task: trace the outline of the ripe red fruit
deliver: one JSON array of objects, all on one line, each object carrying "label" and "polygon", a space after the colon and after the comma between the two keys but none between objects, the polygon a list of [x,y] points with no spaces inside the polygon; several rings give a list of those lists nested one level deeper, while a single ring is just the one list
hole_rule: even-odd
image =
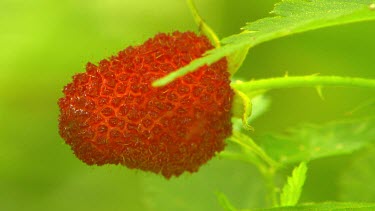
[{"label": "ripe red fruit", "polygon": [[100,61],[98,66],[88,62],[85,73],[76,74],[73,78],[73,82],[64,87],[65,96],[58,101],[60,107],[59,128],[60,134],[71,147],[78,158],[90,165],[119,164],[160,174],[169,179],[173,175],[178,176],[185,171],[196,172],[200,166],[212,158],[216,152],[224,150],[224,139],[230,135],[232,129],[230,112],[233,93],[230,87],[229,74],[227,70],[227,60],[223,59],[209,66],[205,66],[163,87],[157,88],[151,86],[152,82],[185,65],[194,59],[201,57],[206,50],[213,48],[206,37],[197,35],[191,32],[175,32],[171,34],[160,33],[139,46],[129,47],[107,60]]}]

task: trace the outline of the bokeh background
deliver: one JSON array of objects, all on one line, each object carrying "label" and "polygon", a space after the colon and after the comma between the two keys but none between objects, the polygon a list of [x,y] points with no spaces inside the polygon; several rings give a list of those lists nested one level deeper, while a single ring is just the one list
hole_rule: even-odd
[{"label": "bokeh background", "polygon": [[[84,71],[85,64],[89,61],[95,63],[114,54],[129,45],[140,44],[158,32],[198,30],[184,0],[139,0],[135,1],[113,0],[69,0],[61,1],[39,0],[0,0],[0,210],[207,210],[221,210],[216,200],[215,192],[221,192],[227,195],[234,205],[241,208],[266,206],[262,178],[254,167],[237,161],[231,161],[215,158],[193,175],[188,174],[167,181],[158,176],[124,168],[119,166],[90,167],[75,158],[71,150],[58,135],[58,112],[57,99],[62,96],[62,87],[70,81],[73,74]],[[374,78],[375,74],[375,22],[365,22],[314,31],[277,40],[258,46],[251,50],[237,77],[244,79],[272,77],[276,76],[313,74],[350,76]],[[257,135],[272,132],[281,132],[286,128],[302,122],[323,122],[335,119],[345,118],[349,115],[362,116],[374,114],[374,104],[368,105],[351,114],[351,111],[375,96],[373,91],[353,88],[328,88],[324,90],[325,100],[321,100],[314,89],[277,90],[269,93],[272,103],[269,111],[254,122]],[[302,201],[360,200],[364,198],[342,186],[348,180],[354,180],[350,172],[358,171],[356,163],[367,163],[364,174],[371,178],[374,160],[371,155],[373,151],[363,150],[352,155],[325,159],[311,163],[306,187],[302,196]],[[247,22],[268,16],[276,1],[236,0],[206,0],[196,1],[199,11],[221,38],[236,33]],[[360,182],[357,190],[367,196],[366,201],[375,201],[374,189],[362,190]],[[366,187],[374,187],[375,183],[367,178]]]}]

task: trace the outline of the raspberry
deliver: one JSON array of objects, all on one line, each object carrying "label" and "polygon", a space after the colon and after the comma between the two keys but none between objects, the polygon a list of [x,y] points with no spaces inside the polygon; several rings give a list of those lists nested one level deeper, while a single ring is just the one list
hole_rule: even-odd
[{"label": "raspberry", "polygon": [[226,59],[224,58],[209,66],[204,66],[195,71],[184,76],[163,87],[152,87],[151,83],[156,80],[200,57],[207,50],[214,48],[206,37],[197,35],[191,32],[175,32],[171,34],[160,33],[139,46],[129,47],[108,59],[101,60],[98,65],[87,63],[86,72],[77,74],[73,78],[73,82],[64,87],[63,93],[66,95],[58,101],[61,113],[59,117],[59,132],[66,143],[70,145],[76,156],[89,165],[119,164],[134,168],[161,174],[165,177],[178,176],[186,171],[195,172],[218,152],[222,151],[225,145],[224,139],[230,135],[232,129],[230,112],[233,93],[231,89]]}]

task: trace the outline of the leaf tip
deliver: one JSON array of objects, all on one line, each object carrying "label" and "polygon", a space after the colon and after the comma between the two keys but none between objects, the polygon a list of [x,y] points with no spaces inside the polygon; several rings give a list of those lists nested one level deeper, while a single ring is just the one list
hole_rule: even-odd
[{"label": "leaf tip", "polygon": [[164,77],[159,79],[158,79],[152,82],[152,86],[155,87],[160,87],[168,84],[169,82],[170,84],[170,80],[167,80],[169,79]]}]

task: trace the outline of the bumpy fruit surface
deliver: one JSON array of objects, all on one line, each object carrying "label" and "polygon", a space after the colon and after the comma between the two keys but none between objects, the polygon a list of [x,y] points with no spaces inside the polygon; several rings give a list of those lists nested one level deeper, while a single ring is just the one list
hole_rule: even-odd
[{"label": "bumpy fruit surface", "polygon": [[203,66],[196,71],[182,77],[163,87],[152,87],[151,83],[156,80],[202,56],[205,51],[213,47],[206,37],[197,35],[191,32],[175,32],[171,34],[160,33],[139,46],[129,47],[110,58],[100,61],[97,66],[91,63],[87,64],[85,73],[76,74],[73,78],[73,82],[64,87],[64,96],[58,102],[60,108],[59,127],[60,134],[71,147],[77,157],[89,165],[120,164],[129,167],[162,174],[166,178],[179,175],[186,171],[191,172],[196,172],[200,166],[212,158],[217,153],[224,149],[224,139],[230,135],[232,127],[230,120],[231,115],[230,111],[233,92],[230,87],[229,74],[227,70],[227,62],[225,58],[209,66]]}]

